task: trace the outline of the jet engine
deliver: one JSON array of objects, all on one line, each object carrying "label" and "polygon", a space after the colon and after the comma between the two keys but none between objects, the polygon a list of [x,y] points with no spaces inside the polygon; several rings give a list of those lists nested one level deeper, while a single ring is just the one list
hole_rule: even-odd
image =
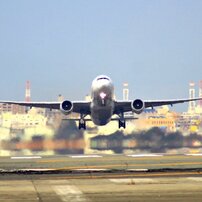
[{"label": "jet engine", "polygon": [[73,109],[73,103],[70,101],[67,100],[63,101],[60,105],[60,109],[63,114],[67,115],[71,113]]},{"label": "jet engine", "polygon": [[136,113],[136,114],[140,114],[145,108],[145,104],[141,99],[137,99],[132,102],[131,103],[132,111]]}]

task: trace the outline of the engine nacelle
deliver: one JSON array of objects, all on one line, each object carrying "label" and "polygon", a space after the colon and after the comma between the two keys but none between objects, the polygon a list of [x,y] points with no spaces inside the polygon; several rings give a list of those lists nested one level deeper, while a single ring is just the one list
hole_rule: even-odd
[{"label": "engine nacelle", "polygon": [[71,113],[73,109],[73,103],[70,101],[67,100],[63,101],[60,105],[60,109],[63,114],[67,115]]},{"label": "engine nacelle", "polygon": [[135,100],[131,103],[132,111],[136,113],[136,114],[140,114],[145,108],[145,104],[141,99],[137,99]]}]

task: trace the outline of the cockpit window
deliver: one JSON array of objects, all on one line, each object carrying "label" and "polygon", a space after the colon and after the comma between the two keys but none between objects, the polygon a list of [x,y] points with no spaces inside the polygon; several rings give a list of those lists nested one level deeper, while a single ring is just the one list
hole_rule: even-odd
[{"label": "cockpit window", "polygon": [[100,77],[96,80],[105,80],[103,79],[108,80],[110,79],[106,77]]}]

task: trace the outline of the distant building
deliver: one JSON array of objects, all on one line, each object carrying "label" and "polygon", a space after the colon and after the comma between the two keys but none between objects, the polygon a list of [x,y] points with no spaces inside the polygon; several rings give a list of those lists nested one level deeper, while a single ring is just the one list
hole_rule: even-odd
[{"label": "distant building", "polygon": [[128,101],[129,99],[129,92],[128,83],[124,83],[123,86],[123,100],[124,100]]},{"label": "distant building", "polygon": [[[195,97],[195,83],[194,82],[190,82],[189,85],[189,97],[190,99],[194,99]],[[191,101],[190,103],[189,101],[189,106],[188,110],[191,114],[192,113],[195,111],[196,102],[195,101]]]},{"label": "distant building", "polygon": [[1,117],[1,126],[7,128],[19,128],[17,129],[23,128],[21,129],[28,127],[42,126],[46,126],[47,120],[47,118],[42,115],[33,113],[21,114],[13,114],[9,112],[5,113],[2,113],[0,119]]},{"label": "distant building", "polygon": [[169,117],[154,116],[152,117],[143,119],[139,119],[135,121],[136,130],[147,130],[154,127],[158,127],[163,129],[169,132],[175,132],[176,130],[175,124],[175,120],[173,118]]},{"label": "distant building", "polygon": [[184,133],[182,134],[188,135],[190,133],[197,133],[202,135],[202,114],[196,109],[201,109],[197,107],[196,108],[195,113],[189,113],[185,112],[181,114],[177,122],[178,129],[182,132]]},{"label": "distant building", "polygon": [[17,105],[12,105],[14,104],[10,105],[12,104],[2,104],[1,102],[0,107],[0,114],[8,112],[11,112],[13,114],[24,114],[25,112],[25,107]]},{"label": "distant building", "polygon": [[[188,113],[193,115],[198,114],[202,114],[202,100],[197,101],[199,102],[193,101],[189,102]],[[194,82],[190,82],[189,85],[189,97],[190,99],[194,99],[195,97],[196,92],[195,88],[195,84]],[[202,79],[199,83],[199,84],[198,96],[196,97],[201,97],[202,99]]]}]

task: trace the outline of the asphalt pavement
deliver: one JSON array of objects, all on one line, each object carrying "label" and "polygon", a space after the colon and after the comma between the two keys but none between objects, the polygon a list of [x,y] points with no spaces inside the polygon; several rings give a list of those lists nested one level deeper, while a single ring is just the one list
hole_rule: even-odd
[{"label": "asphalt pavement", "polygon": [[124,201],[200,201],[202,196],[202,155],[198,154],[180,155],[152,154],[138,155],[79,155],[75,156],[70,155],[64,156],[24,156],[0,157],[0,201],[16,201],[20,202],[25,201],[53,202],[72,201],[76,202],[83,201],[107,202]]}]

